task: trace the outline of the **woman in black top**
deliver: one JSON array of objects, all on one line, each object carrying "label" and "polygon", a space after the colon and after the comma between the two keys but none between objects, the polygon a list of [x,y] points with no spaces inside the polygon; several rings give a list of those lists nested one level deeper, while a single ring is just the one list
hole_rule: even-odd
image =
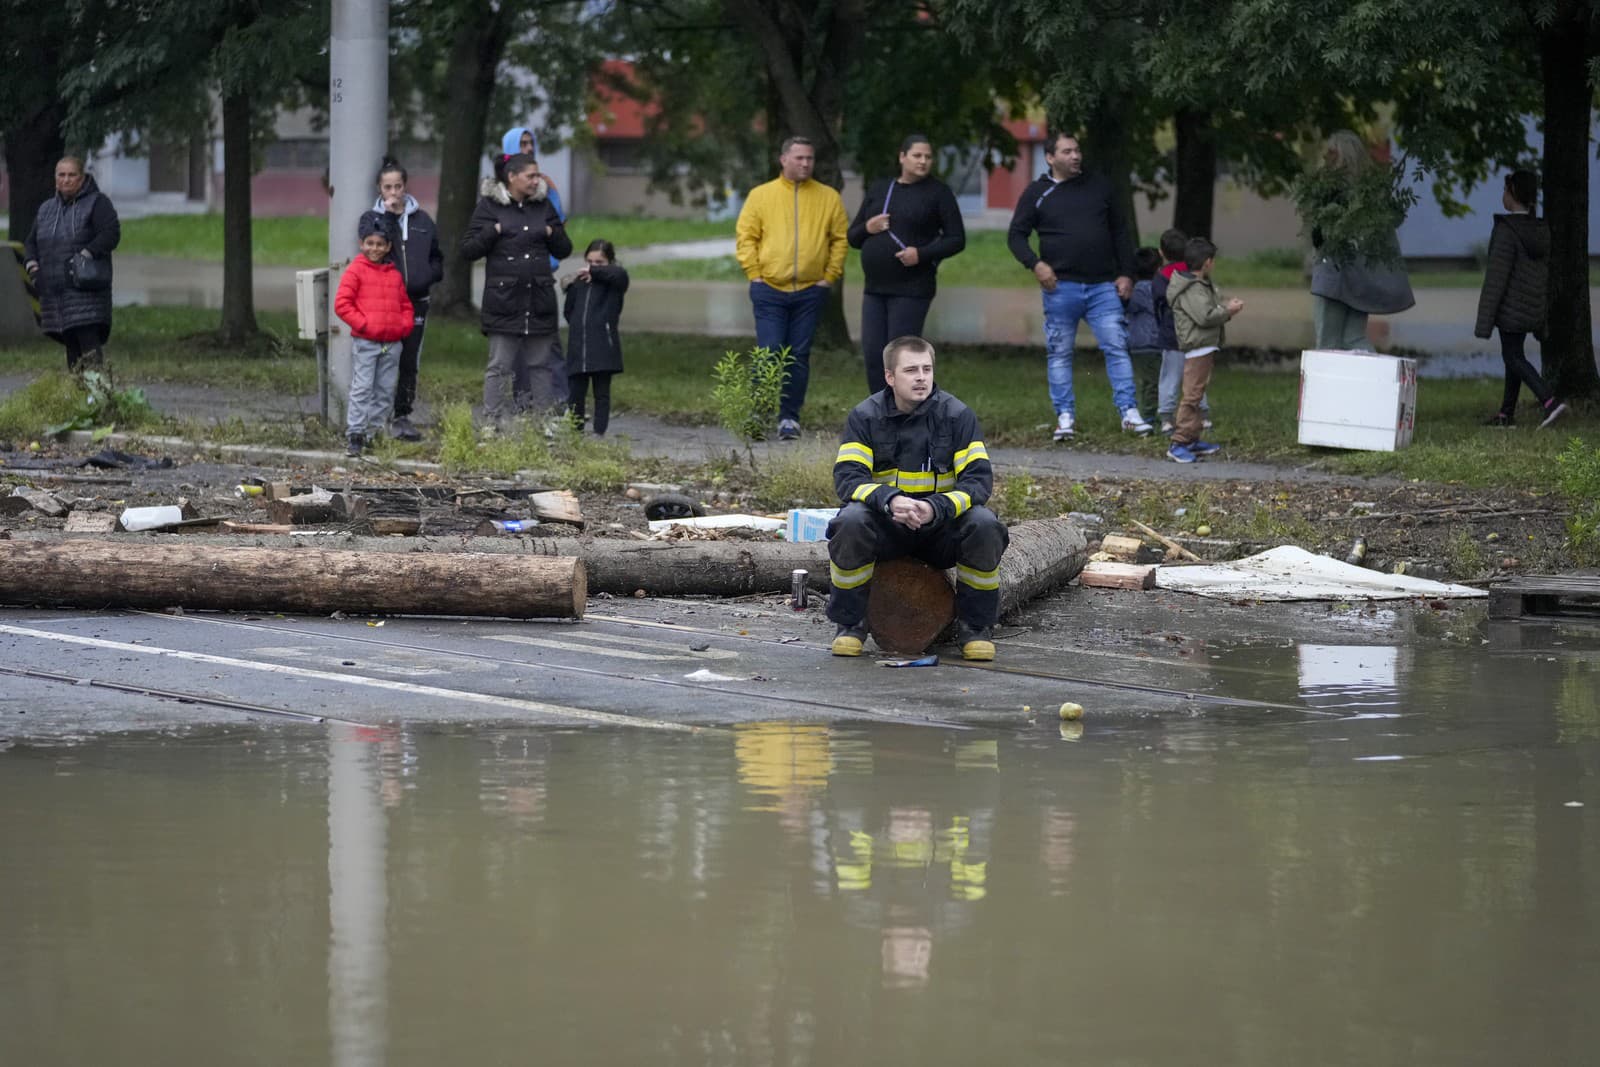
[{"label": "woman in black top", "polygon": [[884,390],[883,351],[889,341],[900,336],[922,334],[926,315],[936,291],[938,263],[965,249],[965,230],[955,196],[946,184],[930,175],[934,153],[927,137],[916,133],[905,138],[899,154],[900,177],[871,185],[848,232],[849,245],[859,249],[865,279],[860,330],[869,394]]}]

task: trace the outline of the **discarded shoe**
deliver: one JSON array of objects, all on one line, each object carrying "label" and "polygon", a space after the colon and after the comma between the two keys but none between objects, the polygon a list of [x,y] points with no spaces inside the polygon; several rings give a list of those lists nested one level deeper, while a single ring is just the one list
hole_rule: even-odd
[{"label": "discarded shoe", "polygon": [[1153,428],[1149,423],[1145,421],[1136,406],[1123,410],[1122,423],[1122,429],[1143,436],[1150,434]]},{"label": "discarded shoe", "polygon": [[847,657],[857,657],[861,655],[867,634],[864,626],[858,625],[852,626],[840,625],[831,646],[832,655]]},{"label": "discarded shoe", "polygon": [[1073,414],[1069,412],[1058,413],[1057,425],[1053,433],[1053,440],[1058,443],[1069,440],[1075,435]]}]

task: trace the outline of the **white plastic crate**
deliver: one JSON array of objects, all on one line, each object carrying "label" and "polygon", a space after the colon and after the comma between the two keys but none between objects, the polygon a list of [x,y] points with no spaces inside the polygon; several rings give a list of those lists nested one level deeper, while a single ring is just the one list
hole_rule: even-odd
[{"label": "white plastic crate", "polygon": [[1394,451],[1410,445],[1414,426],[1416,399],[1416,361],[1408,358],[1386,356],[1360,351],[1310,350],[1302,352],[1298,426],[1299,444],[1377,451]]}]

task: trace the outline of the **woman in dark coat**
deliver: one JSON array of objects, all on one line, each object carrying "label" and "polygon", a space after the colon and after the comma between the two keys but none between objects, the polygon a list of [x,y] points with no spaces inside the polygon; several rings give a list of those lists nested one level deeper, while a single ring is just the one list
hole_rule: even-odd
[{"label": "woman in dark coat", "polygon": [[1550,239],[1548,223],[1534,215],[1538,189],[1537,176],[1529,171],[1516,171],[1506,177],[1502,201],[1507,213],[1495,216],[1488,250],[1486,274],[1480,296],[1474,332],[1477,337],[1488,338],[1494,329],[1499,331],[1505,374],[1502,404],[1485,424],[1505,428],[1512,427],[1521,386],[1525,381],[1541,406],[1541,427],[1547,427],[1567,411],[1567,405],[1559,401],[1523,352],[1528,333],[1541,334],[1546,321],[1548,266]]},{"label": "woman in dark coat", "polygon": [[927,137],[919,133],[906,137],[899,153],[900,175],[872,184],[846,234],[850,246],[860,249],[864,278],[861,324],[863,356],[869,395],[884,390],[883,351],[889,340],[906,335],[922,335],[927,314],[937,287],[937,272],[940,262],[963,251],[966,242],[964,225],[955,195],[947,185],[930,174],[935,154]]},{"label": "woman in dark coat", "polygon": [[625,269],[615,263],[615,250],[611,242],[598,238],[586,247],[586,267],[567,282],[564,311],[569,328],[565,359],[569,390],[569,408],[580,429],[584,418],[586,396],[592,381],[595,402],[593,425],[596,436],[604,436],[609,423],[611,377],[623,370],[619,330],[619,320],[630,279]]},{"label": "woman in dark coat", "polygon": [[[81,159],[66,156],[57,165],[55,173],[56,195],[41,205],[25,244],[25,266],[39,293],[43,332],[65,346],[69,371],[100,365],[104,361],[103,347],[109,337],[113,317],[110,284],[111,254],[120,241],[120,223],[111,201],[99,191],[93,177],[85,174]],[[103,288],[89,289],[74,286],[69,278],[68,261],[75,257],[104,269],[107,281]]]},{"label": "woman in dark coat", "polygon": [[[513,155],[504,163],[504,181],[488,179],[460,244],[467,261],[485,259],[485,284],[481,305],[482,330],[490,339],[483,400],[485,417],[498,424],[515,412],[554,409],[559,403],[550,370],[560,320],[550,257],[561,259],[572,253],[572,243],[559,216],[547,198],[548,188],[540,175],[537,161],[529,155]],[[526,383],[524,395],[514,395],[509,403],[504,393],[515,383]]]}]

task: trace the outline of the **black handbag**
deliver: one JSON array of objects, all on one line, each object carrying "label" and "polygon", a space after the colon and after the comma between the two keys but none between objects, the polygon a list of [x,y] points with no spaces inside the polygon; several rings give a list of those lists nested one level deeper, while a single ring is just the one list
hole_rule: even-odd
[{"label": "black handbag", "polygon": [[109,259],[99,259],[76,254],[68,258],[66,266],[66,275],[69,285],[81,291],[92,292],[108,290],[112,285],[112,266]]}]

